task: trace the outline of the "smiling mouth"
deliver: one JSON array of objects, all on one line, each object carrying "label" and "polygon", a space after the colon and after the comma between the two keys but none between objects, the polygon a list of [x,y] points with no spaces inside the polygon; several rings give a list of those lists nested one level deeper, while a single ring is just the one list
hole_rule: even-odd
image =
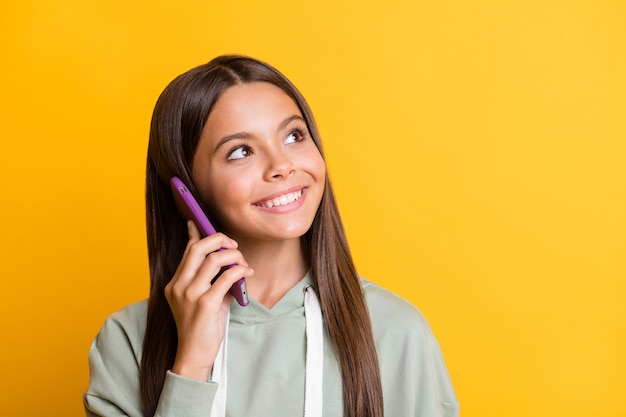
[{"label": "smiling mouth", "polygon": [[292,203],[298,200],[302,197],[303,191],[302,189],[295,192],[285,194],[270,200],[263,201],[255,203],[254,205],[260,207],[267,208],[271,208],[280,206],[284,206]]}]

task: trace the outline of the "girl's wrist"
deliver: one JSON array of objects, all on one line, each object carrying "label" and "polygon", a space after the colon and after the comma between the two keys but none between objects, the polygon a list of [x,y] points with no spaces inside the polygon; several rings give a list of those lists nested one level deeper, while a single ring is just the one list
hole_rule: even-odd
[{"label": "girl's wrist", "polygon": [[188,378],[197,380],[203,382],[207,382],[209,379],[211,374],[212,364],[208,366],[205,364],[200,365],[191,363],[187,363],[186,361],[181,361],[177,359],[174,364],[172,368],[171,372],[177,375]]}]

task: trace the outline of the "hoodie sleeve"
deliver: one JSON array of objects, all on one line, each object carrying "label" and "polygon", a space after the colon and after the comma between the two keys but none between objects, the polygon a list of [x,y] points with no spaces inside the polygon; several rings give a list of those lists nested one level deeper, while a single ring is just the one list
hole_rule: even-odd
[{"label": "hoodie sleeve", "polygon": [[[90,380],[88,389],[83,396],[86,417],[115,417],[119,416],[144,417],[141,408],[141,399],[139,383],[139,366],[141,362],[141,347],[145,330],[146,302],[132,305],[114,314],[107,319],[92,344],[89,353]],[[210,382],[201,382],[180,376],[167,371],[155,417],[197,417],[210,415],[211,406],[217,389],[217,384]]]},{"label": "hoodie sleeve", "polygon": [[440,347],[427,321],[418,309],[407,301],[385,289],[366,282],[364,287],[380,362],[382,383],[385,402],[385,415],[400,417],[458,417],[461,412]]}]

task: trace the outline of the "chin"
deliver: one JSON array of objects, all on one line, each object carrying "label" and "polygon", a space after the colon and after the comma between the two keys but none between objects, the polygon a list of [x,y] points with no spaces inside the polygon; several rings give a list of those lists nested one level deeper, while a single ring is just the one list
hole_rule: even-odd
[{"label": "chin", "polygon": [[305,225],[295,225],[292,227],[277,227],[266,230],[262,235],[258,237],[262,240],[285,241],[299,239],[307,233],[310,228],[310,224]]},{"label": "chin", "polygon": [[252,227],[245,230],[224,230],[225,234],[235,240],[241,243],[245,241],[250,242],[256,241],[259,242],[266,242],[287,241],[297,239],[299,239],[308,232],[310,226],[297,226],[285,228],[277,225],[276,226],[266,225],[263,228],[254,230]]},{"label": "chin", "polygon": [[310,227],[297,227],[299,228],[287,229],[283,229],[279,231],[275,231],[271,234],[275,240],[289,240],[298,239],[307,233]]}]

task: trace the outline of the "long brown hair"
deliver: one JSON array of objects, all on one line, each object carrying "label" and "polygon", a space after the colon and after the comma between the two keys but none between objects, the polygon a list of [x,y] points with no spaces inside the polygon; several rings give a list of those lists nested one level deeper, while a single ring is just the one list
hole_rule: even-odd
[{"label": "long brown hair", "polygon": [[[282,89],[298,106],[304,117],[311,135],[322,155],[321,143],[313,115],[304,98],[290,81],[270,65],[248,57],[230,55],[216,58],[179,76],[169,84],[158,99],[152,118],[147,159],[146,205],[148,249],[151,280],[146,332],[144,340],[140,372],[142,404],[145,416],[154,415],[164,382],[166,371],[172,367],[177,349],[176,325],[164,294],[164,288],[174,274],[188,240],[185,223],[177,213],[169,185],[170,176],[177,175],[195,192],[191,175],[193,157],[205,123],[216,101],[225,90],[234,85],[253,82],[268,82]],[[319,297],[324,319],[341,367],[343,385],[344,415],[350,417],[383,417],[383,404],[379,365],[368,313],[358,276],[349,249],[333,191],[327,175],[324,194],[311,228],[302,238],[310,262],[312,275]]]}]

